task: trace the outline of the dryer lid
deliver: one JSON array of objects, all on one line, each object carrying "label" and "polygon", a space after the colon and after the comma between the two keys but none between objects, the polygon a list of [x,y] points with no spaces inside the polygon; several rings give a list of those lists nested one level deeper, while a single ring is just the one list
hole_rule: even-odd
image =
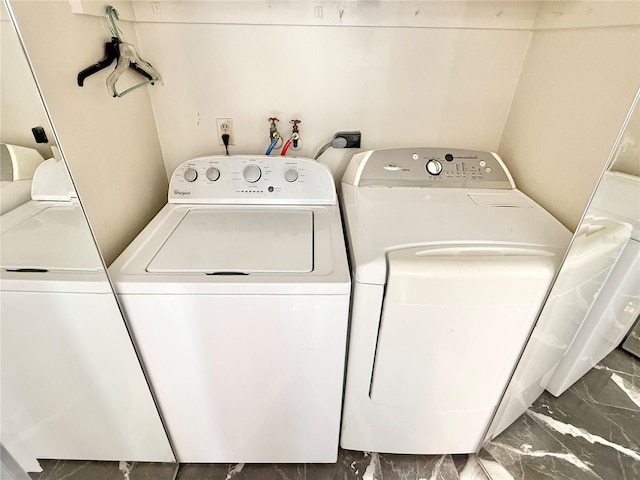
[{"label": "dryer lid", "polygon": [[571,233],[545,210],[521,192],[514,190],[497,191],[468,189],[446,189],[355,187],[343,184],[342,189],[344,217],[348,236],[355,282],[382,285],[386,282],[387,267],[384,252],[413,247],[449,244],[493,244],[559,248],[564,252],[571,239]]},{"label": "dryer lid", "polygon": [[313,271],[313,213],[309,210],[247,209],[225,209],[207,208],[189,210],[148,265],[147,271],[153,273],[236,273],[240,274],[259,273],[304,273]]}]

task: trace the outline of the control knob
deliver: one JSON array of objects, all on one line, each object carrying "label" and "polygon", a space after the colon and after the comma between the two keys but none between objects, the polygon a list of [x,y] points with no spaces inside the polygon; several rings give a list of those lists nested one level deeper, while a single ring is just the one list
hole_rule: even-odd
[{"label": "control knob", "polygon": [[218,168],[214,167],[211,167],[207,169],[206,174],[207,178],[211,181],[217,181],[220,177],[220,172]]},{"label": "control knob", "polygon": [[291,168],[287,170],[286,171],[284,175],[286,181],[289,182],[295,182],[298,178],[298,174],[297,170]]},{"label": "control knob", "polygon": [[197,179],[198,175],[197,171],[193,168],[188,168],[183,172],[183,177],[186,181],[191,182],[195,181]]},{"label": "control knob", "polygon": [[251,164],[246,166],[243,170],[243,175],[244,179],[248,182],[253,183],[257,182],[261,177],[262,171],[256,164]]},{"label": "control knob", "polygon": [[441,162],[435,159],[430,159],[426,164],[425,168],[429,174],[436,176],[440,174],[441,173],[443,168]]}]

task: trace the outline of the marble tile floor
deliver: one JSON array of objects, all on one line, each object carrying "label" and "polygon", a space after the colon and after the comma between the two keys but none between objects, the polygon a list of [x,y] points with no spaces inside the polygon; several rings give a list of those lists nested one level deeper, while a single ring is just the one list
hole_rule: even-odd
[{"label": "marble tile floor", "polygon": [[440,455],[436,456],[379,454],[340,450],[338,462],[334,464],[182,464],[178,467],[171,464],[147,464],[143,463],[67,461],[43,460],[41,464],[44,472],[30,475],[33,480],[249,480],[488,480],[475,456],[459,455]]},{"label": "marble tile floor", "polygon": [[486,445],[479,455],[479,460],[494,480],[631,480],[640,479],[640,361],[622,349],[616,349],[578,382],[557,398],[545,391],[529,410],[501,434]]},{"label": "marble tile floor", "polygon": [[39,460],[43,471],[39,473],[29,473],[31,480],[174,480],[179,466],[173,463],[118,462],[53,460]]},{"label": "marble tile floor", "polygon": [[454,455],[427,456],[380,454],[340,450],[337,464],[182,464],[178,467],[170,464],[144,464],[119,462],[41,461],[44,472],[31,475],[32,480],[325,480],[488,480],[629,480],[640,479],[640,361],[618,348],[558,399],[545,392],[524,415],[483,449],[478,456]]},{"label": "marble tile floor", "polygon": [[221,465],[191,464],[181,465],[176,480],[329,480],[488,480],[474,456],[460,455],[441,455],[435,456],[382,454],[340,450],[337,464],[303,464],[293,465],[271,464],[253,464]]},{"label": "marble tile floor", "polygon": [[640,318],[631,330],[625,341],[623,343],[622,348],[640,358]]}]

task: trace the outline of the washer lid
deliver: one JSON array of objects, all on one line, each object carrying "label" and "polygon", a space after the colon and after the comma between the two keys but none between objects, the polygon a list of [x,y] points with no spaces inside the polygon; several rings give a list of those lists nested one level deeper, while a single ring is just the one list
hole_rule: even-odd
[{"label": "washer lid", "polygon": [[8,270],[23,270],[27,269],[86,272],[94,272],[103,270],[102,263],[97,251],[94,241],[79,204],[75,203],[42,203],[32,201],[2,216],[1,267]]},{"label": "washer lid", "polygon": [[278,273],[309,272],[313,271],[313,213],[309,210],[243,209],[226,210],[222,209],[192,209],[186,214],[148,265],[147,271],[154,273]]}]

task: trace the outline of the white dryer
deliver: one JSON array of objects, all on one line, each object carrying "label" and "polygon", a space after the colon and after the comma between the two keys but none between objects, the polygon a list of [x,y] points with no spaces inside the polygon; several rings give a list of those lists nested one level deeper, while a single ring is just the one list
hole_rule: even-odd
[{"label": "white dryer", "polygon": [[[555,396],[559,396],[619,345],[638,317],[640,310],[640,177],[618,172],[606,172],[599,184],[590,206],[573,243],[571,259],[570,265],[577,264],[582,257],[591,256],[597,268],[592,268],[594,275],[576,275],[584,285],[590,285],[569,304],[574,320],[568,315],[563,315],[576,333],[573,341],[553,372],[546,389]],[[571,279],[571,272],[569,268],[566,276]]]},{"label": "white dryer", "polygon": [[170,178],[169,202],[109,269],[143,357],[180,462],[336,462],[337,455],[350,291],[350,279],[334,182],[329,169],[311,159],[256,156],[211,156],[194,159],[179,166]]},{"label": "white dryer", "polygon": [[429,148],[401,148],[364,152],[353,157],[342,179],[343,209],[353,272],[353,297],[341,446],[346,449],[413,454],[471,453],[477,450],[536,318],[539,309],[570,240],[572,234],[540,206],[516,189],[508,170],[496,154],[477,151]]}]

